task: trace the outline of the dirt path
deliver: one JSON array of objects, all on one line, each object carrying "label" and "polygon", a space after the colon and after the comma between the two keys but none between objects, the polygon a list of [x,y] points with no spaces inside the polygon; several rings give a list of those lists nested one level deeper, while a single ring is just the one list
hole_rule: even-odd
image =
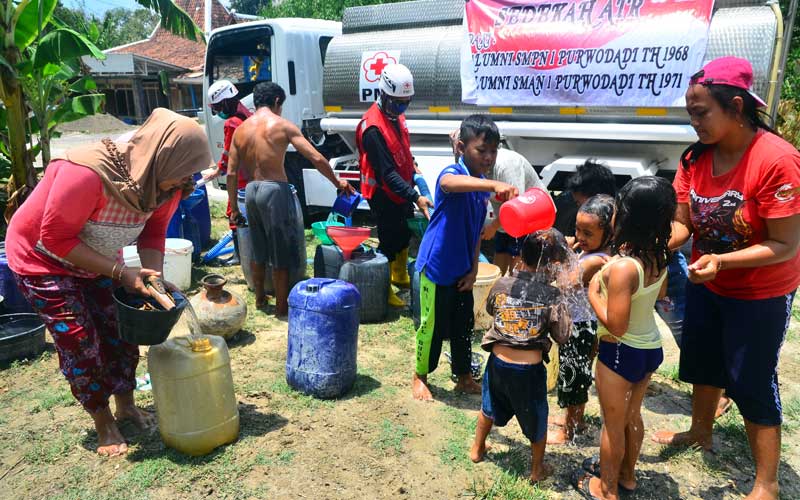
[{"label": "dirt path", "polygon": [[[413,325],[406,313],[394,315],[382,324],[361,325],[359,341],[359,373],[355,388],[339,401],[320,401],[291,391],[284,380],[287,324],[252,311],[245,328],[229,345],[242,425],[240,440],[201,458],[186,457],[164,447],[158,435],[143,435],[128,427],[122,427],[132,446],[128,457],[114,460],[99,459],[92,451],[97,441],[87,418],[74,402],[61,375],[52,348],[39,359],[0,370],[0,477],[0,498],[99,499],[185,499],[208,498],[264,499],[376,499],[389,498],[432,499],[479,498],[513,499],[580,498],[569,484],[570,473],[584,458],[596,453],[600,423],[597,401],[593,395],[588,408],[590,429],[570,446],[548,447],[548,460],[556,466],[556,475],[540,488],[531,488],[525,480],[529,470],[529,448],[516,423],[492,431],[489,441],[493,448],[485,462],[473,465],[465,455],[472,440],[479,397],[454,396],[445,360],[431,377],[436,403],[412,402],[408,384],[412,367]],[[753,467],[736,410],[717,423],[716,454],[665,449],[646,439],[638,473],[639,489],[632,499],[736,499],[749,490]],[[781,472],[782,498],[800,498],[798,439],[800,408],[798,357],[800,328],[795,320],[781,359],[781,386],[787,419]],[[644,418],[648,434],[656,428],[681,428],[688,425],[690,408],[688,387],[676,381],[677,350],[670,336],[665,338],[666,358],[645,401]],[[232,291],[246,292],[238,269],[214,268],[230,277]],[[136,392],[139,403],[152,407],[151,392]],[[550,412],[557,411],[554,395],[550,396]],[[196,269],[195,281],[210,269]],[[138,372],[146,372],[146,360],[143,356]]]}]

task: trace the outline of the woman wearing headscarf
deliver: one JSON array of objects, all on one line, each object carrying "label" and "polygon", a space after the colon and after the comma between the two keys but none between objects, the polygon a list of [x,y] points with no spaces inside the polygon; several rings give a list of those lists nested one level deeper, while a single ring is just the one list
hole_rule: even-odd
[{"label": "woman wearing headscarf", "polygon": [[777,363],[790,317],[793,297],[800,282],[800,152],[776,134],[762,121],[760,109],[767,105],[751,91],[753,72],[748,60],[726,56],[710,62],[691,78],[686,95],[686,108],[699,140],[684,153],[674,181],[678,202],[671,246],[677,247],[693,235],[692,260],[688,273],[680,357],[680,380],[693,384],[692,424],[689,431],[680,433],[660,431],[653,440],[666,445],[694,445],[711,450],[714,416],[722,391],[736,403],[744,422],[756,470],[752,492],[745,498],[754,500],[777,499],[779,495],[777,476],[780,457],[782,412],[778,384]]},{"label": "woman wearing headscarf", "polygon": [[[61,370],[69,383],[73,394],[93,418],[98,437],[98,454],[110,456],[125,454],[127,446],[117,424],[118,419],[130,419],[142,428],[154,425],[153,416],[135,406],[133,394],[139,347],[119,339],[112,293],[115,281],[142,295],[149,295],[144,281],[151,276],[159,276],[162,270],[167,226],[182,196],[191,194],[191,175],[209,166],[211,158],[205,133],[194,121],[165,109],[156,109],[142,126],[127,142],[116,144],[110,140],[74,149],[49,164],[43,179],[10,221],[6,241],[8,262],[22,291],[53,336]],[[132,268],[123,264],[119,255],[122,247],[136,242],[143,268]],[[115,400],[116,414],[112,414],[108,405],[111,394]]]}]

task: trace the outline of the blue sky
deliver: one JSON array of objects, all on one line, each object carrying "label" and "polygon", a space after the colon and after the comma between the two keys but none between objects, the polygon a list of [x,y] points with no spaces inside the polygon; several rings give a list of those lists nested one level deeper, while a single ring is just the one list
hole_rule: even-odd
[{"label": "blue sky", "polygon": [[[101,16],[105,11],[115,8],[120,7],[131,9],[139,8],[139,4],[132,0],[87,0],[83,3],[87,11]],[[73,8],[81,5],[81,0],[63,0],[64,5],[68,7]],[[228,5],[230,1],[226,0],[222,0],[223,5]]]}]

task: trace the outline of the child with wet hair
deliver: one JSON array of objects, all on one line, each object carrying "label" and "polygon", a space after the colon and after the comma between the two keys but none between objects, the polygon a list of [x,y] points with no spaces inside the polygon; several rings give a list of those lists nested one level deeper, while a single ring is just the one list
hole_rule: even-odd
[{"label": "child with wet hair", "polygon": [[620,491],[631,492],[636,488],[635,466],[640,453],[644,432],[641,407],[651,376],[663,360],[661,337],[653,315],[654,303],[666,293],[666,270],[670,257],[668,245],[677,204],[675,190],[666,179],[653,176],[643,176],[630,181],[617,193],[613,226],[614,232],[611,246],[614,257],[597,272],[589,284],[588,297],[598,319],[599,350],[596,371],[596,384],[603,422],[599,458],[588,458],[575,476],[575,486],[586,499],[618,500]]},{"label": "child with wet hair", "polygon": [[558,405],[566,410],[563,416],[551,420],[557,427],[548,433],[548,444],[563,444],[573,439],[575,434],[585,430],[584,411],[592,381],[592,364],[597,348],[597,319],[589,303],[586,290],[592,278],[609,259],[611,239],[613,235],[612,220],[614,213],[614,198],[603,193],[591,197],[583,203],[577,214],[574,248],[578,251],[574,284],[569,289],[567,294],[572,320],[571,336],[565,345],[559,348],[559,369],[557,391]]},{"label": "child with wet hair", "polygon": [[492,328],[487,331],[481,343],[482,348],[491,353],[486,366],[482,387],[482,405],[479,413],[475,439],[470,452],[470,459],[475,462],[481,461],[486,452],[486,439],[493,425],[504,426],[515,416],[524,434],[531,441],[531,482],[537,482],[552,474],[552,468],[544,464],[548,411],[546,392],[547,373],[542,359],[547,360],[552,340],[562,345],[570,337],[571,321],[565,298],[553,282],[558,281],[571,252],[563,235],[555,228],[534,233],[526,237],[521,248],[521,269],[516,275],[500,278],[491,290],[486,305],[486,311],[494,317]]}]

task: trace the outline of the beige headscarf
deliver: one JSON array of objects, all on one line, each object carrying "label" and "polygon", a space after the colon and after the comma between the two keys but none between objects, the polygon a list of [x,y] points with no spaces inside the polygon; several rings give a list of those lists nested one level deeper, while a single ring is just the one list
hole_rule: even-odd
[{"label": "beige headscarf", "polygon": [[139,213],[152,212],[163,202],[172,196],[174,192],[163,192],[158,189],[159,182],[187,177],[208,167],[211,162],[210,150],[206,134],[195,121],[163,108],[157,108],[128,142],[116,145],[134,183],[129,184],[114,165],[114,157],[103,142],[68,150],[64,156],[71,162],[90,168],[100,176],[108,193],[132,211]]}]

